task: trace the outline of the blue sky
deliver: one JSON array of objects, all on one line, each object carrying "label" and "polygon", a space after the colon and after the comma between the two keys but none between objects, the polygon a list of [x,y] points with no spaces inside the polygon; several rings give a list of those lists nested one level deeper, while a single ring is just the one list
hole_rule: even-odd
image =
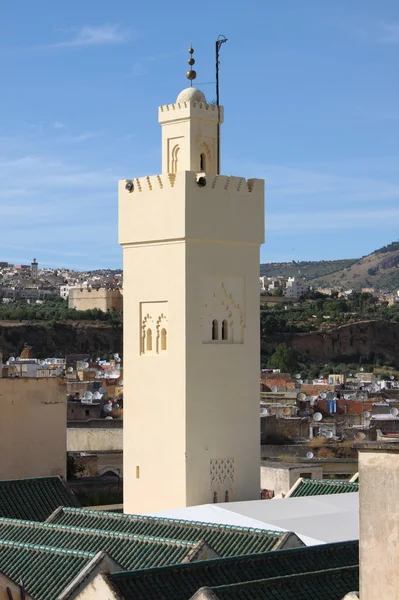
[{"label": "blue sky", "polygon": [[311,260],[358,257],[399,238],[399,4],[397,0],[248,0],[244,3],[233,0],[169,3],[157,1],[139,3],[128,0],[67,0],[0,0],[0,261],[29,262],[35,255],[41,265],[81,268],[121,267],[121,251],[117,242],[117,180],[160,172],[160,127],[157,122],[157,106],[171,102],[186,85],[187,50],[191,41],[195,49],[197,82],[211,102],[214,97],[214,42],[219,33],[230,40],[221,49],[221,102],[225,107],[225,123],[222,130],[222,173],[266,179],[266,243],[262,248],[262,261]]}]

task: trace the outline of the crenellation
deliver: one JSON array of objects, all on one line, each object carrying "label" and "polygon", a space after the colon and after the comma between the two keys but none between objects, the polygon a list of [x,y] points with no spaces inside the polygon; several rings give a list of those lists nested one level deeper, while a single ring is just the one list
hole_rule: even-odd
[{"label": "crenellation", "polygon": [[180,102],[178,103],[168,104],[160,106],[159,109],[162,112],[167,112],[176,110],[183,109],[190,107],[194,107],[198,109],[208,110],[212,112],[215,112],[217,108],[217,104],[209,104],[201,102]]},{"label": "crenellation", "polygon": [[[205,173],[207,184],[209,188],[218,192],[238,192],[245,194],[258,191],[263,184],[263,181],[258,179],[246,179],[242,177],[229,176],[225,175],[215,175]],[[168,173],[163,175],[161,174],[132,179],[134,187],[131,193],[137,192],[162,190],[175,187],[177,174],[173,173]],[[186,171],[187,181],[195,182],[198,173],[189,171]]]}]

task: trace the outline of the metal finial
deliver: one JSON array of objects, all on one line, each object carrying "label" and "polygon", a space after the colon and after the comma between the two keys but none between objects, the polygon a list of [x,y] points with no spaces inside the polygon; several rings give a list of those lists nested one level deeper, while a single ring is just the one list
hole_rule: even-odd
[{"label": "metal finial", "polygon": [[195,63],[195,59],[193,57],[194,50],[191,45],[189,49],[190,58],[188,59],[188,63],[190,67],[190,69],[186,74],[187,79],[189,79],[191,87],[192,87],[192,83],[193,81],[196,77],[196,71],[192,69],[192,67]]}]

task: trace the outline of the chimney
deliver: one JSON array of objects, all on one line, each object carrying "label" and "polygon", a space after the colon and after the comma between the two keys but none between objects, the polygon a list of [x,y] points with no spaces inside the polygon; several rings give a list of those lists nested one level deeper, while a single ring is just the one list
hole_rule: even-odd
[{"label": "chimney", "polygon": [[388,441],[367,442],[356,444],[359,454],[360,534],[360,600],[375,600],[379,598],[386,600],[398,600],[399,580],[398,562],[399,552],[399,510],[398,506],[399,490],[399,439],[392,438]]}]

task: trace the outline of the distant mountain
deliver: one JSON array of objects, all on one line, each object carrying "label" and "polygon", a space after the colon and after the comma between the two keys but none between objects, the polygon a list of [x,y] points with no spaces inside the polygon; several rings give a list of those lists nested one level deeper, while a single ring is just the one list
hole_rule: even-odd
[{"label": "distant mountain", "polygon": [[394,290],[399,289],[399,241],[385,246],[362,258],[340,271],[321,276],[313,280],[313,284],[320,286],[327,286],[342,287],[346,289],[359,289],[365,287],[371,287],[382,290]]},{"label": "distant mountain", "polygon": [[346,289],[360,289],[364,287],[373,287],[377,289],[390,290],[399,289],[399,241],[389,244],[360,259],[348,259],[332,261],[307,261],[287,263],[267,263],[260,266],[261,276],[275,277],[280,276],[285,277],[301,277],[310,282],[313,287],[334,287]]},{"label": "distant mountain", "polygon": [[260,265],[260,275],[270,277],[300,277],[309,280],[326,276],[333,273],[339,272],[350,267],[359,260],[356,258],[351,259],[344,259],[332,261],[306,261],[283,263],[266,263]]}]

